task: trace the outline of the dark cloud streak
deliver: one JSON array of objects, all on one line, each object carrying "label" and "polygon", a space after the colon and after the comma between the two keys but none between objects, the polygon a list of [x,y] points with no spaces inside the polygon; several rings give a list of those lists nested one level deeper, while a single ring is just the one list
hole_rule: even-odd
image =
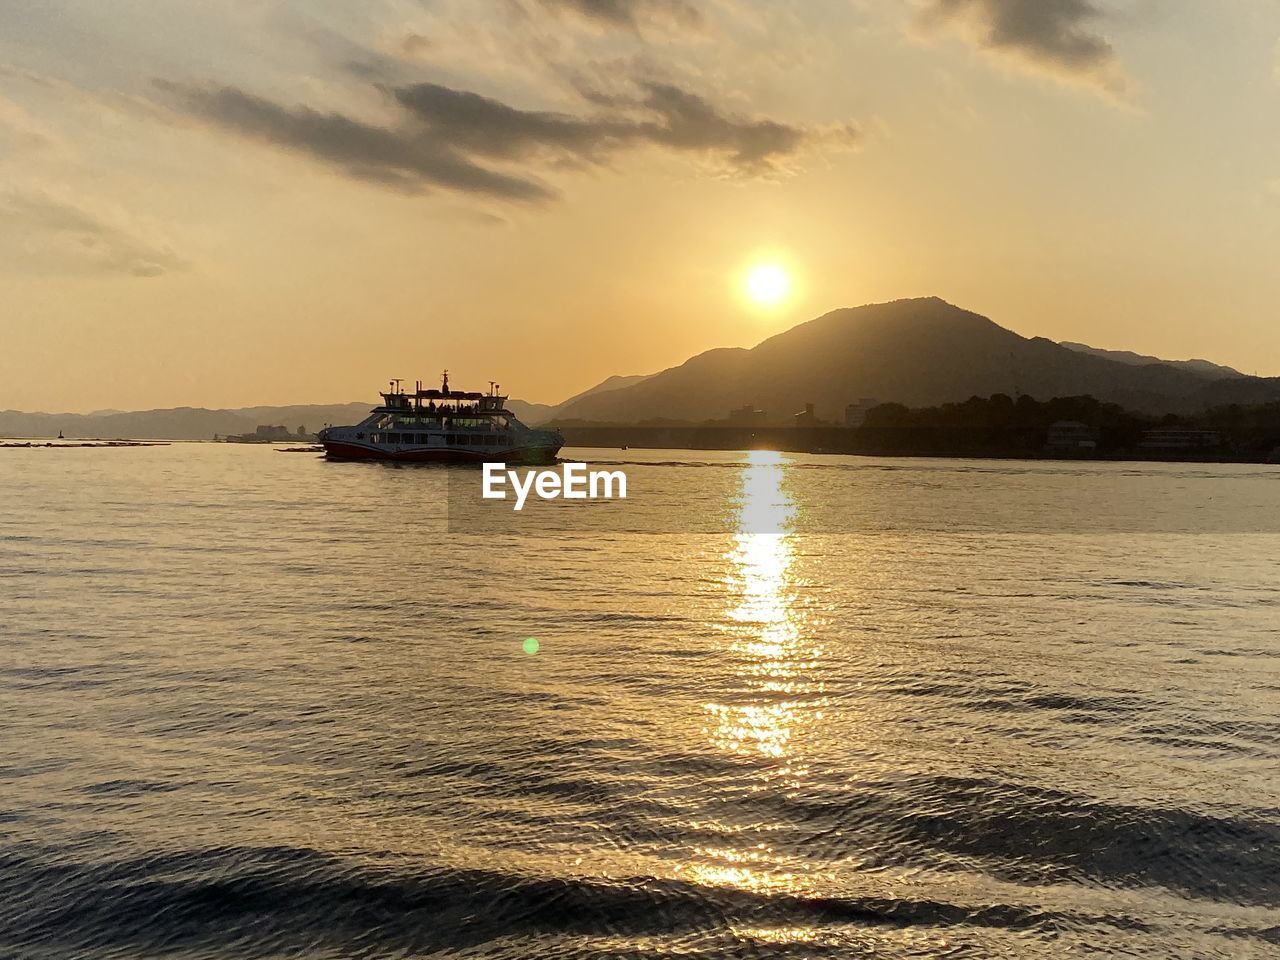
[{"label": "dark cloud streak", "polygon": [[308,107],[286,107],[231,87],[191,87],[158,80],[156,85],[177,98],[181,108],[195,117],[245,136],[308,155],[345,171],[351,176],[410,191],[432,186],[509,201],[533,202],[554,199],[555,192],[535,181],[490,170],[478,165],[440,139],[424,135],[422,131],[370,125],[338,113],[317,111]]},{"label": "dark cloud streak", "polygon": [[636,28],[655,20],[662,20],[683,28],[698,29],[703,26],[703,17],[698,8],[684,0],[539,0],[544,7],[571,11],[587,19],[607,26]]},{"label": "dark cloud streak", "polygon": [[431,83],[421,83],[394,89],[393,94],[398,102],[443,139],[477,154],[511,159],[526,158],[538,152],[557,151],[592,160],[600,159],[603,151],[634,138],[634,126],[605,119],[580,118],[561,113],[519,110],[501,102],[472,92],[462,91]]},{"label": "dark cloud streak", "polygon": [[660,125],[644,124],[644,130],[653,141],[680,150],[727,152],[733,166],[744,172],[765,172],[772,168],[776,160],[797,154],[810,138],[810,134],[801,128],[770,120],[754,120],[730,117],[721,113],[700,97],[674,86],[663,84],[648,84],[644,105],[662,118]]},{"label": "dark cloud streak", "polygon": [[[587,118],[557,113],[520,110],[492,99],[430,83],[401,87],[394,92],[398,101],[443,138],[474,153],[495,157],[529,159],[546,152],[559,152],[587,162],[601,163],[611,154],[630,147],[653,145],[681,152],[706,154],[722,158],[733,172],[751,175],[773,172],[781,161],[793,157],[819,136],[814,131],[772,120],[745,118],[724,113],[699,96],[674,85],[642,82],[640,97],[591,96],[600,112]],[[844,129],[845,138],[854,138],[851,128]]]},{"label": "dark cloud streak", "polygon": [[1123,76],[1112,44],[1093,27],[1104,13],[1092,0],[926,0],[921,21],[927,26],[943,23],[958,23],[971,29],[979,46],[991,52],[1013,54],[1034,65],[1066,77],[1092,84],[1117,95],[1123,90]]},{"label": "dark cloud streak", "polygon": [[[476,93],[430,83],[382,87],[402,113],[394,126],[378,126],[337,113],[301,106],[287,107],[232,87],[196,87],[157,80],[156,85],[172,97],[182,111],[206,123],[322,161],[355,177],[407,191],[438,187],[504,201],[533,202],[552,200],[558,195],[528,172],[541,164],[580,166],[602,165],[623,151],[651,147],[702,157],[720,165],[728,173],[751,176],[773,174],[816,141],[832,139],[831,132],[725,113],[697,95],[670,84],[641,82],[630,96],[591,96],[596,112],[585,116],[521,109]],[[857,136],[850,126],[834,132],[846,144]],[[485,164],[514,169],[506,173]]]}]

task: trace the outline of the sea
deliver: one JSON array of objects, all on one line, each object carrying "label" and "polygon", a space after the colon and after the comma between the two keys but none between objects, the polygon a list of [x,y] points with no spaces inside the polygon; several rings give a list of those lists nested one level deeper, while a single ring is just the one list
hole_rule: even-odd
[{"label": "sea", "polygon": [[561,455],[626,473],[626,500],[482,502],[477,468],[340,463],[268,446],[176,442],[169,446],[0,448],[0,956],[7,958],[782,958],[1243,958],[1280,956],[1280,466],[858,458],[774,453],[568,449]]}]

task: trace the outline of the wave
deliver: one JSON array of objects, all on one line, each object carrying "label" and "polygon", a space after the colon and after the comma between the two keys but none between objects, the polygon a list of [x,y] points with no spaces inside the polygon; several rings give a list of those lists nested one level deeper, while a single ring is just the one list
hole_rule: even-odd
[{"label": "wave", "polygon": [[1266,810],[1247,818],[1103,801],[1061,791],[988,779],[927,776],[845,788],[835,797],[777,797],[768,801],[779,819],[811,825],[810,845],[827,837],[826,857],[842,855],[829,847],[833,837],[843,837],[870,855],[878,866],[921,862],[941,854],[974,859],[985,873],[1002,880],[1033,886],[1067,882],[1084,883],[1120,889],[1164,888],[1194,899],[1280,909],[1280,811]]},{"label": "wave", "polygon": [[236,956],[270,956],[320,948],[342,954],[412,954],[465,949],[494,940],[515,937],[677,938],[744,927],[985,928],[1016,931],[1047,931],[1066,927],[1145,932],[1147,924],[1127,916],[1078,914],[1009,904],[969,906],[928,899],[845,898],[758,892],[657,877],[537,877],[497,871],[402,863],[362,864],[316,850],[290,847],[230,847],[149,855],[90,864],[7,854],[0,859],[0,940],[10,948],[112,952],[151,949],[171,953],[227,948]]}]

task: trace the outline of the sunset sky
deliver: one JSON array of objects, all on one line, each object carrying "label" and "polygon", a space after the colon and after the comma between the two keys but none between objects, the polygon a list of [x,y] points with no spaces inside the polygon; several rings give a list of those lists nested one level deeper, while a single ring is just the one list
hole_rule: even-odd
[{"label": "sunset sky", "polygon": [[[478,389],[491,378],[522,399],[554,403],[612,374],[650,373],[714,346],[746,345],[835,307],[936,294],[1022,333],[1183,358],[1197,355],[1262,374],[1280,375],[1280,3],[1275,0],[433,0],[160,2],[152,0],[0,0],[0,408],[61,410],[334,402],[369,398],[389,377],[433,378],[447,365],[455,385]],[[790,285],[771,305],[744,296],[746,272],[763,263],[784,272]]]}]

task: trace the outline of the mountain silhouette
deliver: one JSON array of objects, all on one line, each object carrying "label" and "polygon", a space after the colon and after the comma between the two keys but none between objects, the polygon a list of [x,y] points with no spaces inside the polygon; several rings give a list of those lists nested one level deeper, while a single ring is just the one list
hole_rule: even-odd
[{"label": "mountain silhouette", "polygon": [[750,349],[728,348],[708,351],[632,385],[596,392],[560,406],[556,420],[628,423],[656,419],[700,421],[725,418],[731,410],[748,404],[765,411],[771,421],[780,421],[813,402],[820,418],[841,421],[845,406],[866,397],[920,407],[993,394],[1027,394],[1039,399],[1085,394],[1149,413],[1190,412],[1228,402],[1259,403],[1280,398],[1280,380],[1248,377],[1211,379],[1202,372],[1161,363],[1138,365],[1071,349],[1044,338],[1025,338],[980,315],[933,297],[839,309],[787,330]]},{"label": "mountain silhouette", "polygon": [[623,388],[647,379],[647,375],[614,375],[588,389],[572,396],[558,404],[549,404],[533,403],[513,398],[508,399],[507,408],[521,420],[528,424],[535,424],[549,421],[557,417],[561,409],[581,399],[599,392]]},{"label": "mountain silhouette", "polygon": [[1061,341],[1060,345],[1074,351],[1103,357],[1132,365],[1166,364],[1214,379],[1246,376],[1241,371],[1203,359],[1167,360],[1130,351],[1105,349],[1070,341]]},{"label": "mountain silhouette", "polygon": [[0,437],[55,437],[61,432],[68,438],[107,438],[207,440],[218,434],[253,433],[258,425],[282,425],[293,431],[299,425],[315,431],[327,423],[353,423],[367,415],[373,403],[364,403],[263,406],[232,409],[213,409],[184,407],[131,412],[107,411],[90,414],[53,413],[31,413],[11,410],[0,411]]},{"label": "mountain silhouette", "polygon": [[[932,297],[836,310],[767,339],[753,348],[713,349],[651,376],[613,376],[556,406],[509,400],[510,409],[528,423],[586,421],[624,424],[656,419],[694,421],[721,420],[746,404],[765,411],[770,422],[786,422],[807,403],[815,403],[817,417],[841,423],[846,405],[864,399],[924,406],[998,394],[1025,394],[1040,400],[1086,394],[1146,413],[1192,413],[1228,403],[1259,404],[1280,399],[1280,379],[1251,377],[1206,361],[1163,361],[1153,357],[1020,336],[979,315]],[[0,437],[52,437],[63,431],[67,437],[209,439],[215,434],[251,433],[259,424],[305,425],[312,431],[327,423],[356,423],[377,401],[210,410],[190,407],[131,412],[104,410],[91,414],[0,412]]]}]

